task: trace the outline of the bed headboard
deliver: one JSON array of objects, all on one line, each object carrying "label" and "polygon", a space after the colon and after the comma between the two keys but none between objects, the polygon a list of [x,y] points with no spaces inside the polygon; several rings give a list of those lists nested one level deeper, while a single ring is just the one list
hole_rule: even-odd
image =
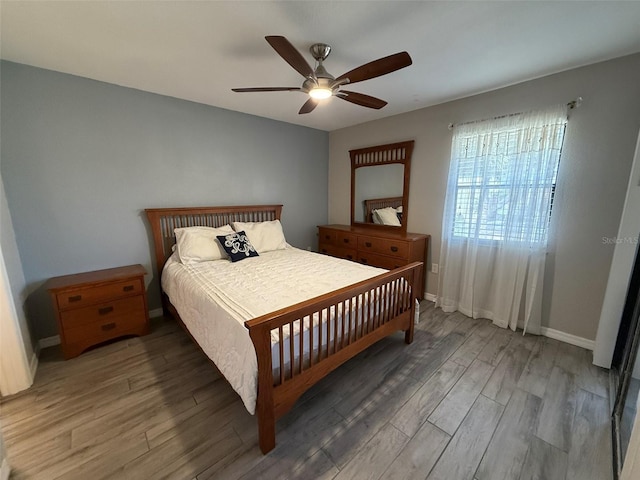
[{"label": "bed headboard", "polygon": [[373,224],[373,210],[389,207],[397,208],[402,205],[403,197],[387,197],[389,198],[368,199],[364,200],[365,216],[365,221]]},{"label": "bed headboard", "polygon": [[172,253],[172,247],[175,243],[174,229],[183,227],[200,226],[219,227],[236,221],[243,222],[258,222],[276,220],[281,218],[282,205],[256,205],[252,206],[223,206],[201,207],[164,208],[144,209],[151,226],[154,244],[154,253],[159,278],[166,261]]}]

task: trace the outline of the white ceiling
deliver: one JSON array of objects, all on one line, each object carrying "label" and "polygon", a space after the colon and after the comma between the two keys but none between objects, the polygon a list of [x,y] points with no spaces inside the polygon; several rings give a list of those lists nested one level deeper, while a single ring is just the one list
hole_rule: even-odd
[{"label": "white ceiling", "polygon": [[[640,1],[623,2],[611,1],[471,1],[412,2],[390,1],[253,1],[2,1],[0,8],[1,24],[1,55],[3,59],[329,131],[487,91],[564,70],[640,51]],[[303,80],[264,40],[265,35],[284,35],[314,65],[307,48],[316,41],[330,44],[333,50],[324,65],[334,77],[371,60],[405,50],[413,57],[413,65],[388,75],[360,83],[347,88],[387,100],[389,104],[378,112],[331,97],[307,116],[296,114],[307,97],[299,92],[233,93],[231,87],[274,86],[300,86]]]}]

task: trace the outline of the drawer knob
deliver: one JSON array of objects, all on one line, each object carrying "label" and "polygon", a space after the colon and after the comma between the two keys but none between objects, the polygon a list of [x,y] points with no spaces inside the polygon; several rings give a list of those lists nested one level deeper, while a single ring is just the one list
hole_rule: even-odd
[{"label": "drawer knob", "polygon": [[391,246],[390,248],[392,252],[398,252],[398,247],[394,246]]},{"label": "drawer knob", "polygon": [[105,324],[101,326],[101,329],[104,331],[108,331],[113,329],[117,326],[116,325],[113,321],[112,323]]},{"label": "drawer knob", "polygon": [[344,243],[349,243],[349,239],[345,238],[343,239]]},{"label": "drawer knob", "polygon": [[82,296],[80,295],[74,295],[76,296],[72,296],[68,297],[68,301],[71,302],[76,302],[81,300],[82,298]]},{"label": "drawer knob", "polygon": [[325,235],[325,239],[330,240],[331,236],[330,238],[330,235]]},{"label": "drawer knob", "polygon": [[111,313],[113,310],[113,306],[106,306],[108,307],[103,307],[98,309],[99,316],[100,315],[105,315]]},{"label": "drawer knob", "polygon": [[361,263],[365,264],[369,263],[368,262],[366,258],[361,258]]},{"label": "drawer knob", "polygon": [[353,258],[353,256],[349,254],[349,255],[346,256],[346,257],[348,260],[352,260]]},{"label": "drawer knob", "polygon": [[371,242],[365,242],[365,246],[367,247],[371,247],[372,246]]},{"label": "drawer knob", "polygon": [[123,287],[123,291],[126,292],[132,291],[134,290],[134,286],[132,285],[127,285]]}]

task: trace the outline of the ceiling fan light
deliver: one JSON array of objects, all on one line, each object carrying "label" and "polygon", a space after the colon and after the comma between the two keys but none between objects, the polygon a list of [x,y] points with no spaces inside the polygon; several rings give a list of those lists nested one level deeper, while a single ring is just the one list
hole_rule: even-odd
[{"label": "ceiling fan light", "polygon": [[332,90],[328,88],[325,88],[317,87],[310,90],[309,93],[310,96],[315,99],[324,99],[329,98],[332,94]]}]

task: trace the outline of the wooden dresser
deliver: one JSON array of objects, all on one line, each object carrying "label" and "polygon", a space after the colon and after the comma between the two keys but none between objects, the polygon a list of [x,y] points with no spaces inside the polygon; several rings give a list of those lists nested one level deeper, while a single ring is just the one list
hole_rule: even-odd
[{"label": "wooden dresser", "polygon": [[47,281],[45,285],[51,296],[59,329],[63,355],[67,359],[77,356],[89,347],[124,335],[144,335],[149,333],[149,321],[144,277],[146,270],[140,264],[123,267],[56,277]]},{"label": "wooden dresser", "polygon": [[[327,225],[318,227],[319,233],[319,252],[333,256],[387,269],[394,269],[415,261],[426,263],[429,235],[410,233],[406,234],[346,225]],[[424,266],[418,281],[417,297],[422,299],[424,292]]]}]

